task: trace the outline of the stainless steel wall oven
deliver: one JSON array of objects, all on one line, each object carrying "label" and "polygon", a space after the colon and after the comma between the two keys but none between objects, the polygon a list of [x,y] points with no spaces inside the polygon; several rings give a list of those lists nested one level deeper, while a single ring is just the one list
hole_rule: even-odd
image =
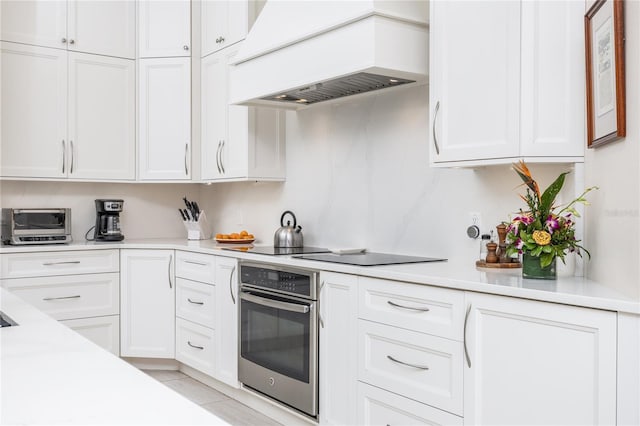
[{"label": "stainless steel wall oven", "polygon": [[318,417],[318,351],[317,272],[255,262],[240,262],[240,324],[239,379],[244,385],[313,417]]}]

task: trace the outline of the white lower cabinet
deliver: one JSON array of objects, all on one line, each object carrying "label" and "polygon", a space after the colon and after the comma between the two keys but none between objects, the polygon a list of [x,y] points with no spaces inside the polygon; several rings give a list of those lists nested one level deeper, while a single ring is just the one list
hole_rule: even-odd
[{"label": "white lower cabinet", "polygon": [[463,425],[463,418],[434,408],[429,406],[364,383],[358,383],[357,405],[358,409],[358,425],[365,425]]},{"label": "white lower cabinet", "polygon": [[238,329],[239,307],[238,262],[236,258],[216,257],[216,299],[217,312],[216,321],[218,325],[216,358],[217,364],[215,378],[235,388],[239,388],[238,375],[238,342],[239,336]]},{"label": "white lower cabinet", "polygon": [[355,338],[357,331],[357,311],[358,277],[354,275],[341,274],[322,271],[320,275],[321,288],[319,296],[320,325],[319,336],[319,415],[321,424],[336,425],[354,425],[359,423],[356,409],[357,361],[357,342]]},{"label": "white lower cabinet", "polygon": [[152,250],[122,249],[121,254],[121,355],[127,357],[166,358],[175,358],[175,301],[174,250]]},{"label": "white lower cabinet", "polygon": [[524,424],[547,425],[572,424],[616,424],[616,356],[617,322],[616,313],[606,311],[468,292],[466,296],[469,311],[465,333],[468,358],[466,358],[464,372],[465,423],[476,425],[513,425]]},{"label": "white lower cabinet", "polygon": [[60,321],[62,323],[96,344],[117,356],[120,356],[120,328],[119,315],[111,315],[102,317],[84,318]]},{"label": "white lower cabinet", "polygon": [[196,323],[179,318],[176,318],[176,360],[190,366],[211,376],[215,376],[216,370],[216,353],[216,341],[215,343],[216,334],[214,330]]}]

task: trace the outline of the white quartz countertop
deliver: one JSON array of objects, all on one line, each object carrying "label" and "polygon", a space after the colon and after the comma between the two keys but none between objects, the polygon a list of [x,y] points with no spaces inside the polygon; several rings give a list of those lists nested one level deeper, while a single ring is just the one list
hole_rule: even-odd
[{"label": "white quartz countertop", "polygon": [[342,273],[471,291],[600,309],[636,314],[640,314],[640,301],[625,296],[598,282],[579,277],[571,277],[548,281],[522,278],[520,269],[506,270],[484,269],[475,268],[475,262],[458,259],[451,259],[445,262],[421,263],[379,266],[357,266],[300,259],[290,256],[271,256],[227,250],[231,246],[218,244],[214,240],[192,241],[181,239],[147,239],[143,240],[128,240],[117,243],[107,243],[83,242],[66,245],[34,246],[26,247],[6,246],[0,247],[0,254],[45,251],[60,251],[117,248],[122,249],[173,249],[197,252],[310,269]]},{"label": "white quartz countertop", "polygon": [[0,329],[0,424],[198,424],[223,425],[227,423],[103,349],[34,308],[0,287],[0,309],[19,325]]}]

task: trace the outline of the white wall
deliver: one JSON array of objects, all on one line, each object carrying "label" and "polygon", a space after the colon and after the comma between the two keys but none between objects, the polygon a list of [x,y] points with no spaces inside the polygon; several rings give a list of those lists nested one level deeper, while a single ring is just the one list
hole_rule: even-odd
[{"label": "white wall", "polygon": [[117,184],[95,183],[2,181],[0,185],[0,206],[19,208],[51,207],[72,209],[72,236],[75,241],[83,241],[86,231],[95,224],[95,199],[104,198],[124,199],[124,207],[121,216],[121,228],[126,240],[141,238],[174,237],[185,237],[185,232],[177,208],[184,207],[182,197],[186,196],[191,199],[197,197],[198,185],[168,184]]},{"label": "white wall", "polygon": [[[365,247],[371,250],[446,257],[455,262],[474,263],[479,250],[479,240],[470,240],[466,235],[469,212],[477,211],[482,214],[485,230],[492,229],[512,212],[524,206],[518,195],[522,190],[519,179],[506,165],[482,169],[435,169],[428,166],[428,86],[417,86],[349,101],[339,105],[317,106],[287,115],[287,179],[285,183],[244,183],[203,186],[199,195],[217,232],[227,233],[245,228],[256,235],[261,243],[272,244],[273,233],[279,226],[280,214],[286,209],[294,210],[302,227],[306,244],[334,247]],[[543,186],[547,185],[567,166],[534,166],[530,167]]]},{"label": "white wall", "polygon": [[589,208],[590,214],[587,219],[587,230],[586,239],[594,259],[589,265],[586,275],[640,300],[640,212],[640,119],[640,37],[640,1],[625,1],[626,66],[626,115],[627,137],[596,149],[587,150],[585,160],[586,185],[598,185],[601,189],[590,197],[592,204]]}]

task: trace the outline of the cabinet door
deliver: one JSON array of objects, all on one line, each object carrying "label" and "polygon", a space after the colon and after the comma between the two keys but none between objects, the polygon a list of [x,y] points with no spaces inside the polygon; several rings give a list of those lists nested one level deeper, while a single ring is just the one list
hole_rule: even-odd
[{"label": "cabinet door", "polygon": [[157,358],[175,358],[175,291],[174,268],[174,252],[170,250],[143,250],[127,249],[121,251],[121,356]]},{"label": "cabinet door", "polygon": [[168,1],[146,0],[139,0],[138,5],[138,54],[139,58],[190,56],[191,36],[191,5],[189,0],[174,0]]},{"label": "cabinet door", "polygon": [[585,75],[584,42],[584,5],[580,2],[537,2],[522,2],[522,84],[521,137],[521,155],[529,157],[570,156],[583,156],[585,141],[584,129],[585,79],[575,77]]},{"label": "cabinet door", "polygon": [[237,258],[216,257],[216,302],[217,308],[216,327],[217,339],[216,360],[217,364],[215,378],[237,389],[239,385],[237,374],[238,368],[237,360],[238,356],[238,277]]},{"label": "cabinet door", "polygon": [[432,162],[458,161],[499,158],[517,156],[519,152],[520,70],[520,1],[432,1],[431,6],[430,61],[430,156]]},{"label": "cabinet door", "polygon": [[1,84],[2,89],[1,164],[2,176],[21,177],[61,178],[66,176],[68,169],[65,159],[67,141],[67,52],[62,50],[37,47],[3,42],[1,59],[2,63]]},{"label": "cabinet door", "polygon": [[203,0],[201,8],[202,42],[202,55],[205,56],[236,43],[244,38],[248,31],[249,13],[248,0],[243,0],[231,1]]},{"label": "cabinet door", "polygon": [[139,59],[139,109],[138,132],[139,154],[139,177],[143,180],[189,180],[191,172],[191,112],[190,58],[161,58],[159,59]]},{"label": "cabinet door", "polygon": [[135,179],[135,64],[132,60],[69,52],[69,144],[70,152],[69,177],[77,179],[114,179],[131,180]]},{"label": "cabinet door", "polygon": [[616,424],[616,313],[484,294],[466,293],[469,311],[466,332],[466,345],[468,358],[465,363],[464,382],[465,423],[474,425],[519,424],[553,425],[562,424]]},{"label": "cabinet door", "polygon": [[1,11],[1,37],[3,41],[8,41],[48,47],[67,48],[67,0],[45,0],[35,1],[13,0],[4,0],[0,3]]},{"label": "cabinet door", "polygon": [[69,50],[126,58],[135,59],[135,35],[136,21],[135,17],[136,7],[134,1],[122,0],[99,1],[69,0],[68,5],[67,33]]},{"label": "cabinet door", "polygon": [[201,179],[221,179],[224,175],[221,166],[221,159],[222,143],[227,138],[228,108],[228,59],[223,51],[202,58],[201,81],[202,90],[201,97],[201,124],[202,128],[201,139]]},{"label": "cabinet door", "polygon": [[319,388],[320,423],[332,425],[352,425],[357,424],[357,406],[356,402],[357,390],[357,328],[358,278],[353,275],[339,274],[327,272],[320,272],[321,288],[319,298],[320,323]]}]

